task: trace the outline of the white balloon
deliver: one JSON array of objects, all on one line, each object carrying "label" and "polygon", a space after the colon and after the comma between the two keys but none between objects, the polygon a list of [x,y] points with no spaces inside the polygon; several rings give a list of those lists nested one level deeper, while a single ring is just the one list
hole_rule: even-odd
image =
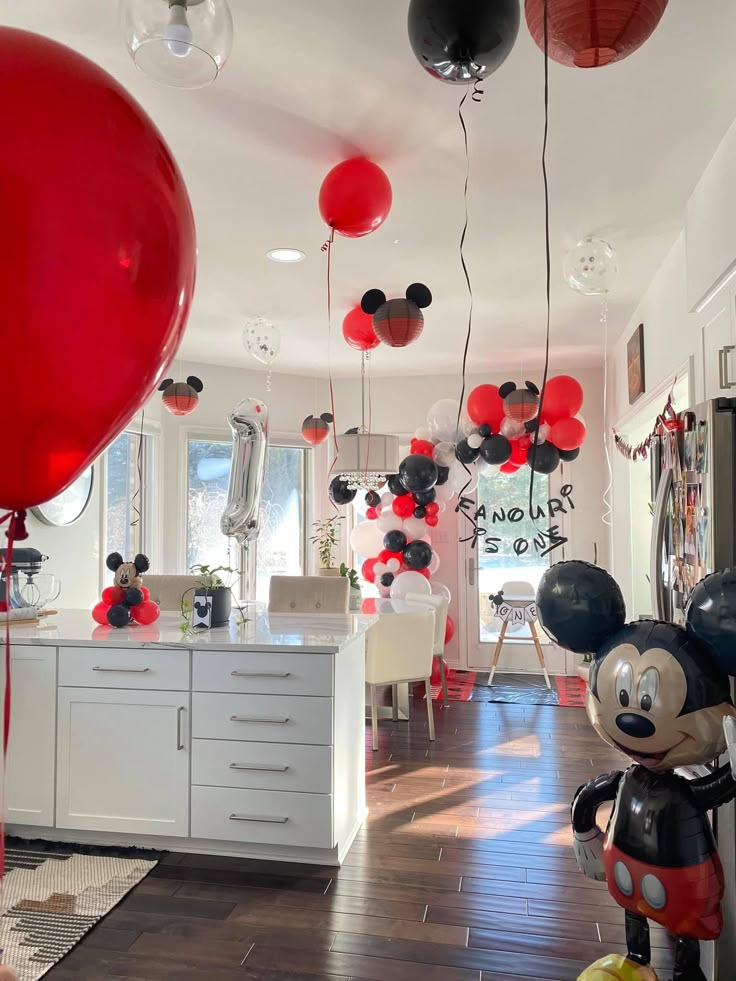
[{"label": "white balloon", "polygon": [[392,585],[390,594],[392,600],[403,600],[409,592],[422,593],[427,595],[431,595],[431,587],[429,582],[426,577],[415,571],[406,571],[398,575],[394,580]]},{"label": "white balloon", "polygon": [[452,443],[444,441],[436,445],[433,452],[433,459],[438,466],[450,467],[456,458],[455,447]]},{"label": "white balloon", "polygon": [[[547,441],[552,427],[548,424],[544,423],[539,426],[538,431],[538,437],[537,437],[539,444]],[[534,435],[532,434],[532,439],[534,439]]]},{"label": "white balloon", "polygon": [[247,323],[243,330],[243,344],[250,355],[264,365],[270,366],[278,356],[280,349],[281,338],[279,329],[275,325],[261,317],[259,317]]},{"label": "white balloon", "polygon": [[387,491],[381,495],[381,506],[390,508],[394,499],[394,495]]},{"label": "white balloon", "polygon": [[452,489],[455,495],[462,493],[467,494],[472,493],[477,487],[479,478],[477,468],[474,464],[470,464],[467,468],[457,459],[450,469],[450,473],[447,483]]},{"label": "white balloon", "polygon": [[393,558],[386,561],[386,568],[389,573],[396,575],[399,571],[401,567],[401,562],[399,559]]},{"label": "white balloon", "polygon": [[403,520],[390,509],[382,511],[375,523],[379,529],[383,534],[396,530],[402,530]]},{"label": "white balloon", "polygon": [[588,236],[567,253],[564,264],[564,277],[571,288],[586,295],[599,295],[608,293],[614,287],[618,272],[616,253],[614,248],[604,240]]},{"label": "white balloon", "polygon": [[429,441],[431,442],[433,438],[430,430],[426,427],[419,427],[415,432],[415,438],[421,440]]},{"label": "white balloon", "polygon": [[410,446],[399,446],[399,459],[402,460],[406,458],[411,452]]},{"label": "white balloon", "polygon": [[435,485],[436,498],[436,502],[442,505],[450,502],[456,493],[450,482],[448,477],[448,481],[441,485]]},{"label": "white balloon", "polygon": [[443,442],[455,443],[460,437],[457,426],[460,407],[458,400],[450,398],[445,398],[434,403],[429,410],[427,418],[427,426],[433,439]]},{"label": "white balloon", "polygon": [[414,540],[422,537],[427,532],[427,526],[424,519],[413,517],[403,520],[403,530],[409,539]]},{"label": "white balloon", "polygon": [[446,597],[449,603],[451,600],[451,593],[449,588],[443,583],[435,581],[430,584],[431,588],[431,594],[433,595]]},{"label": "white balloon", "polygon": [[369,557],[376,556],[383,548],[383,540],[384,534],[378,526],[378,522],[367,520],[355,526],[351,534],[350,543],[353,550],[357,555]]},{"label": "white balloon", "polygon": [[513,439],[522,436],[526,432],[524,423],[518,422],[508,417],[505,417],[501,423],[500,428],[500,433],[508,439]]},{"label": "white balloon", "polygon": [[430,575],[434,575],[439,569],[441,564],[439,556],[436,550],[433,550],[433,554],[432,559],[428,568]]},{"label": "white balloon", "polygon": [[473,449],[479,449],[485,439],[478,433],[474,432],[467,437],[467,441],[469,446]]},{"label": "white balloon", "polygon": [[[466,412],[463,413],[460,426],[464,437],[468,437],[477,430],[477,424],[468,416]],[[459,440],[462,437],[458,437]]]}]

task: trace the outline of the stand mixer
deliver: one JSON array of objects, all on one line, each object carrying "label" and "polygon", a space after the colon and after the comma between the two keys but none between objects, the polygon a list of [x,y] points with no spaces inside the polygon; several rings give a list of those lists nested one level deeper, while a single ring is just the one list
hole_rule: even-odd
[{"label": "stand mixer", "polygon": [[12,566],[8,571],[6,567],[7,549],[0,549],[0,603],[7,603],[11,609],[31,607],[41,608],[58,597],[60,590],[60,584],[53,575],[42,573],[42,567],[48,556],[33,548],[14,548]]}]

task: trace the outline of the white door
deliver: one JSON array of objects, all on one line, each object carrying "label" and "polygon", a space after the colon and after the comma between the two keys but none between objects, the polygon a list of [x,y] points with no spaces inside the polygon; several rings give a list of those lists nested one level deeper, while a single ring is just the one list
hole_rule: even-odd
[{"label": "white door", "polygon": [[[561,488],[558,471],[550,477],[535,473],[534,486],[535,522],[529,516],[530,469],[525,466],[512,475],[489,471],[481,474],[473,508],[463,518],[461,514],[459,529],[463,543],[464,581],[468,668],[486,670],[490,668],[502,624],[496,616],[492,599],[509,581],[528,583],[530,596],[535,593],[541,577],[549,566],[565,557],[565,519],[572,507]],[[528,624],[512,624],[507,626],[497,671],[501,673],[542,673]],[[565,653],[550,643],[537,624],[537,632],[542,645],[549,674],[565,674]],[[476,511],[480,512],[476,520],[479,530],[477,537],[468,518]]]},{"label": "white door", "polygon": [[60,688],[58,710],[57,827],[69,829],[120,832],[150,835],[187,836],[189,828],[189,694],[148,691]]},{"label": "white door", "polygon": [[11,651],[11,682],[12,686],[11,721],[7,765],[6,792],[6,821],[13,824],[52,827],[54,823],[54,781],[56,738],[56,648],[12,646]]},{"label": "white door", "polygon": [[736,346],[734,342],[735,297],[733,284],[729,284],[713,297],[699,315],[699,325],[701,333],[701,351],[703,371],[704,394],[706,399],[716,398],[722,396],[733,395],[736,388]]}]

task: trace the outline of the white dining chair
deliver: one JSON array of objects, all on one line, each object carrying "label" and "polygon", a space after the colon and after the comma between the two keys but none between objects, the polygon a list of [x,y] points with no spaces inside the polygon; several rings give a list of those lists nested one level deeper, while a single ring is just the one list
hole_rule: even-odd
[{"label": "white dining chair", "polygon": [[443,702],[446,707],[449,703],[446,679],[446,667],[444,659],[445,639],[449,602],[447,598],[443,596],[430,595],[418,593],[409,593],[404,597],[407,602],[434,609],[434,657],[438,660],[443,696]]},{"label": "white dining chair", "polygon": [[270,613],[283,614],[347,614],[349,610],[349,580],[345,577],[320,577],[272,576],[270,581],[268,609]]},{"label": "white dining chair", "polygon": [[197,576],[189,575],[164,575],[144,574],[143,583],[149,590],[151,600],[157,604],[162,611],[181,611],[183,601],[186,600],[191,605],[195,589],[200,581]]},{"label": "white dining chair", "polygon": [[[504,603],[511,607],[524,608],[535,602],[536,592],[532,584],[525,581],[507,581],[501,588]],[[548,689],[551,689],[551,683],[543,651],[536,628],[535,617],[527,622],[543,675]],[[489,687],[493,684],[494,677],[509,623],[509,620],[503,620],[497,641],[488,682]]]},{"label": "white dining chair", "polygon": [[366,643],[366,682],[370,687],[370,692],[373,750],[378,750],[378,722],[376,686],[393,686],[393,719],[398,719],[395,685],[423,681],[425,686],[428,716],[429,739],[434,742],[435,732],[430,680],[434,650],[434,615],[430,612],[382,615],[368,631]]}]

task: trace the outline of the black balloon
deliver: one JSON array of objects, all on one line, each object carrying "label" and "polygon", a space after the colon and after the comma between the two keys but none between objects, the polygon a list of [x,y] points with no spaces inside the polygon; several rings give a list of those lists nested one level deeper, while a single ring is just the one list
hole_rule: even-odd
[{"label": "black balloon", "polygon": [[414,517],[421,519],[426,517],[426,506],[417,506],[413,513]]},{"label": "black balloon", "polygon": [[348,483],[338,476],[331,481],[329,488],[329,495],[330,499],[335,505],[339,506],[351,503],[356,496],[357,491],[349,487]]},{"label": "black balloon", "polygon": [[124,602],[124,605],[130,608],[141,604],[144,600],[144,594],[138,587],[129,587],[126,591]]},{"label": "black balloon", "polygon": [[365,496],[365,502],[368,507],[379,507],[381,500],[380,495],[374,491],[368,491]]},{"label": "black balloon", "polygon": [[560,452],[551,442],[547,441],[536,446],[529,447],[527,461],[529,465],[535,472],[543,474],[550,474],[558,468],[560,461]]},{"label": "black balloon", "polygon": [[571,462],[577,459],[580,453],[580,447],[572,450],[559,450],[560,460],[564,462]]},{"label": "black balloon", "polygon": [[539,621],[550,638],[561,646],[576,653],[596,653],[611,636],[623,628],[626,618],[625,602],[618,584],[604,569],[586,562],[576,560],[557,563],[544,574],[537,591],[536,602]]},{"label": "black balloon", "polygon": [[114,627],[123,627],[129,624],[131,618],[129,610],[124,604],[117,604],[107,609],[107,619],[109,624]]},{"label": "black balloon", "polygon": [[419,492],[414,494],[415,502],[421,506],[434,502],[436,499],[436,492],[435,488],[431,488],[428,492]]},{"label": "black balloon", "polygon": [[402,532],[397,530],[393,530],[386,533],[383,540],[384,548],[391,552],[401,553],[407,544],[407,536]]},{"label": "black balloon", "polygon": [[469,81],[483,79],[498,69],[508,56],[517,38],[520,21],[519,0],[411,0],[408,16],[408,29],[411,46],[420,65],[429,73],[442,81],[454,84],[465,84]]},{"label": "black balloon", "polygon": [[389,476],[387,483],[388,488],[391,494],[395,496],[402,496],[408,493],[407,489],[401,481],[399,474],[394,474]]},{"label": "black balloon", "polygon": [[473,463],[477,458],[480,451],[474,448],[469,445],[467,439],[459,441],[456,447],[456,458],[462,463],[467,465]]},{"label": "black balloon", "polygon": [[438,472],[436,463],[427,456],[420,454],[411,454],[403,460],[400,466],[399,473],[402,483],[407,490],[416,493],[429,491],[437,482]]},{"label": "black balloon", "polygon": [[436,486],[440,486],[445,484],[449,478],[450,468],[445,466],[438,465],[438,475],[437,482]]},{"label": "black balloon", "polygon": [[421,540],[414,540],[407,545],[403,551],[404,563],[410,569],[418,571],[426,568],[430,565],[433,555],[432,547],[426,542]]},{"label": "black balloon", "polygon": [[718,663],[721,669],[732,675],[736,675],[736,569],[713,573],[697,584],[691,595],[687,611],[686,629],[689,635],[695,638],[705,646]]},{"label": "black balloon", "polygon": [[395,577],[392,573],[385,573],[381,575],[381,576],[379,581],[381,585],[387,588],[391,586],[393,582]]},{"label": "black balloon", "polygon": [[489,437],[492,433],[491,425],[484,424],[479,427],[478,431],[480,435],[484,438]]},{"label": "black balloon", "polygon": [[510,460],[512,447],[510,441],[504,436],[499,434],[489,436],[485,439],[480,448],[480,455],[487,463],[495,465],[502,465]]}]

